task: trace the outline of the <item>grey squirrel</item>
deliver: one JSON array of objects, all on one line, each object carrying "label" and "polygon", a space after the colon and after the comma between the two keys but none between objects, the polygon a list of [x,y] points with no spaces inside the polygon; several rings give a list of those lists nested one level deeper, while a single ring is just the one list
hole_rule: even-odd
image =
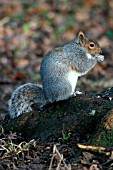
[{"label": "grey squirrel", "polygon": [[17,117],[23,113],[32,111],[32,105],[37,103],[37,107],[40,109],[44,106],[49,103],[53,103],[53,102],[67,99],[72,96],[76,95],[75,88],[77,83],[78,77],[84,75],[90,70],[94,67],[97,62],[101,62],[105,59],[103,55],[101,55],[102,51],[98,43],[95,39],[91,38],[88,36],[84,35],[84,33],[80,31],[77,38],[74,38],[71,42],[67,44],[62,47],[56,48],[48,53],[43,59],[41,64],[41,68],[42,86],[40,86],[37,84],[28,83],[21,86],[16,89],[13,93],[10,100],[9,109],[9,113],[11,118],[13,118]]}]

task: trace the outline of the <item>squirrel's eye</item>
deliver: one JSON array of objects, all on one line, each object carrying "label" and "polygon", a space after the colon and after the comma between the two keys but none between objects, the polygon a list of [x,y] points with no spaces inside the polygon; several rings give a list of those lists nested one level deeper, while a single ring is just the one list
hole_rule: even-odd
[{"label": "squirrel's eye", "polygon": [[90,48],[93,49],[95,48],[95,45],[92,41],[89,45]]}]

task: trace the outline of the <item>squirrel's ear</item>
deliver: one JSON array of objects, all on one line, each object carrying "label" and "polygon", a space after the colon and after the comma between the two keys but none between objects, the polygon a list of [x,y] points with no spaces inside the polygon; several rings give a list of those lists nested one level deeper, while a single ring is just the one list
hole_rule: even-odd
[{"label": "squirrel's ear", "polygon": [[81,30],[78,35],[78,44],[79,42],[80,46],[84,46],[85,42],[85,39],[84,34]]}]

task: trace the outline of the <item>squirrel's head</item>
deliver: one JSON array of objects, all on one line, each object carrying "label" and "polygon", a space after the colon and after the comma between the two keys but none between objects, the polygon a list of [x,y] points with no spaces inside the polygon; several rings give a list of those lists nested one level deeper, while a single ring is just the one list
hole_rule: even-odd
[{"label": "squirrel's head", "polygon": [[97,54],[101,54],[102,52],[101,48],[97,41],[94,39],[85,35],[84,34],[81,30],[78,35],[78,42],[80,46],[85,48],[89,51],[88,52],[92,53],[91,54],[96,52]]},{"label": "squirrel's head", "polygon": [[96,40],[88,36],[84,35],[84,34],[81,30],[78,35],[78,42],[80,46],[85,48],[88,52],[89,53],[94,57],[98,58],[96,57],[99,56],[101,57],[103,55],[99,55],[102,54],[102,51],[100,46]]}]

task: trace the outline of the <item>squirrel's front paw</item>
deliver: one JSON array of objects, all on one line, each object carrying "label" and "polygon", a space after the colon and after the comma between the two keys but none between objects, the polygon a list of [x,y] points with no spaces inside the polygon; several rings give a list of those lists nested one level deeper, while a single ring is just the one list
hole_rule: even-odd
[{"label": "squirrel's front paw", "polygon": [[104,61],[104,56],[102,55],[97,55],[97,61],[100,62]]}]

